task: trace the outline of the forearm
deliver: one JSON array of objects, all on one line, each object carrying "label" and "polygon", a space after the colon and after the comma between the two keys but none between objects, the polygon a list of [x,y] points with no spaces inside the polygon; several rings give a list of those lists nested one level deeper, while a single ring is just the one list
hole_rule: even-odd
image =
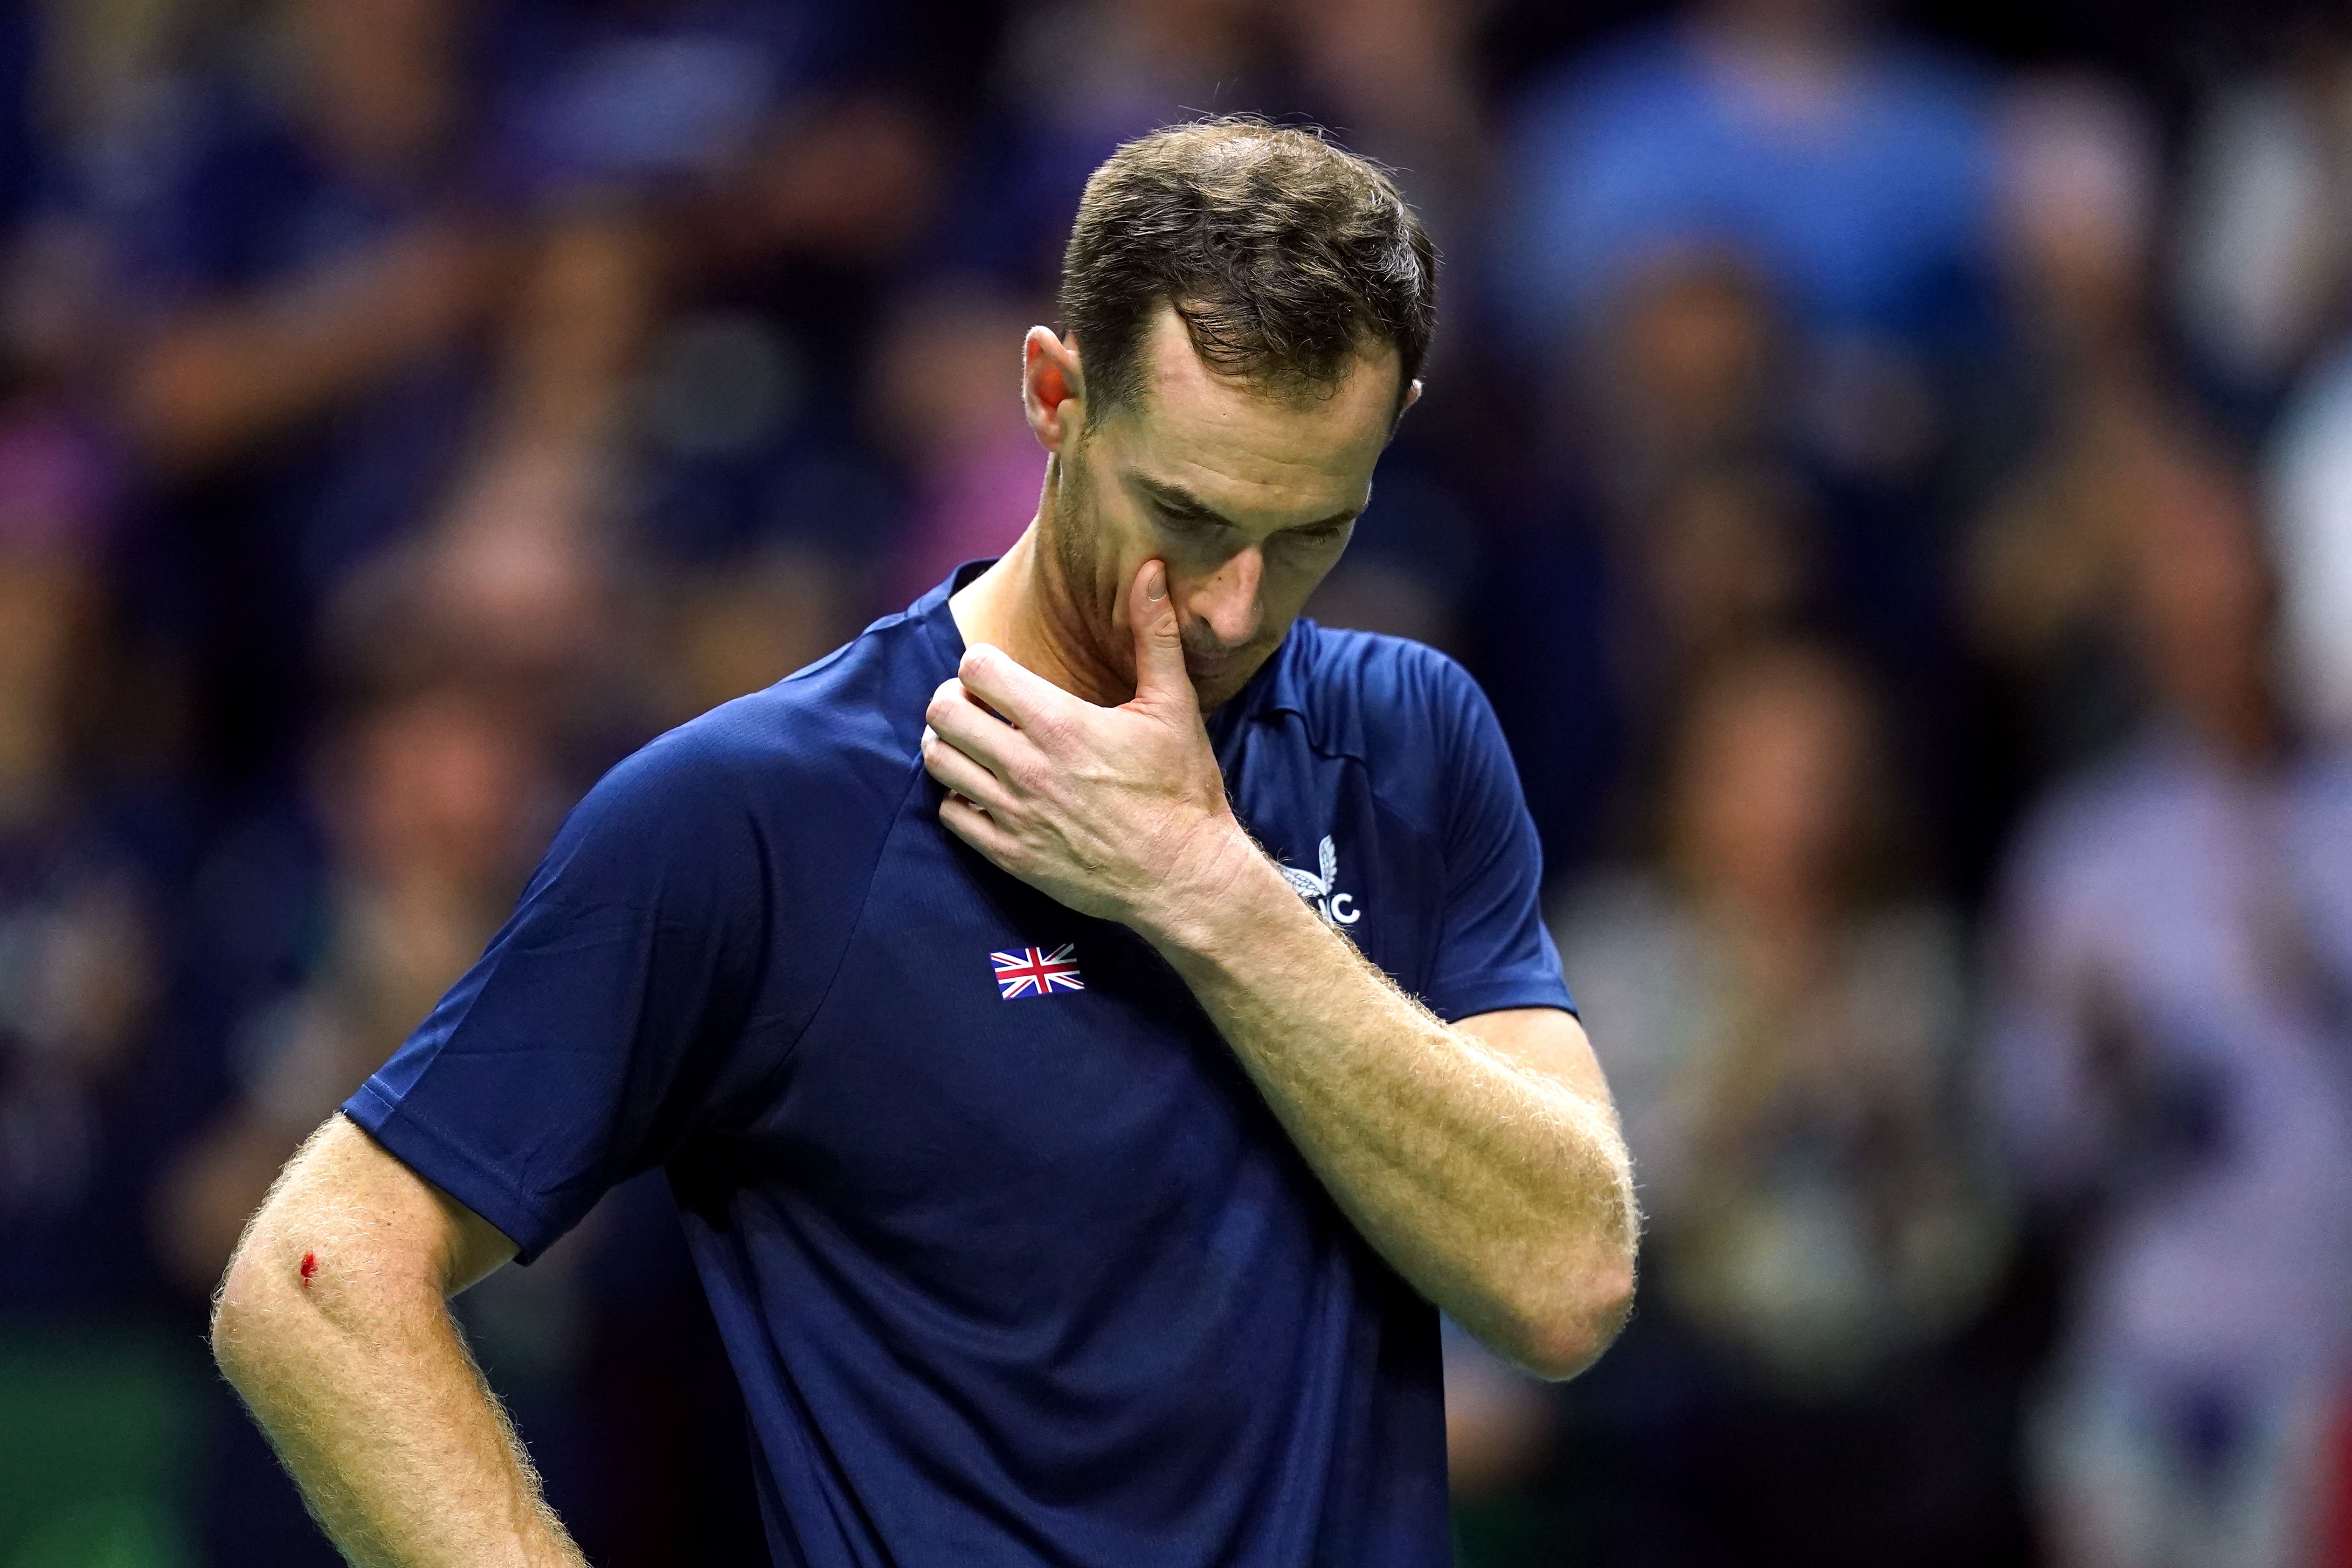
[{"label": "forearm", "polygon": [[384,250],[285,284],[257,297],[197,311],[164,330],[131,362],[121,392],[128,424],[152,457],[175,470],[196,471],[233,456],[386,375],[443,350],[476,322],[490,298],[485,247],[460,235],[430,231],[396,240]]},{"label": "forearm", "polygon": [[365,1217],[263,1214],[240,1247],[213,1318],[215,1354],[299,1484],[311,1511],[347,1559],[366,1568],[554,1568],[584,1561],[542,1501],[530,1461],[467,1352],[435,1279],[393,1252],[373,1248]]},{"label": "forearm", "polygon": [[1538,1071],[1427,1012],[1315,915],[1255,849],[1231,856],[1214,897],[1187,901],[1195,917],[1152,938],[1203,1006],[1326,1186],[1365,1236],[1424,1294],[1502,1353],[1551,1376],[1571,1374],[1604,1346],[1629,1300],[1636,1218],[1625,1148],[1599,1073]]},{"label": "forearm", "polygon": [[176,467],[199,468],[268,436],[379,373],[399,357],[414,351],[362,313],[275,304],[220,313],[180,328],[153,345],[133,370],[123,396],[134,430],[161,460]]}]

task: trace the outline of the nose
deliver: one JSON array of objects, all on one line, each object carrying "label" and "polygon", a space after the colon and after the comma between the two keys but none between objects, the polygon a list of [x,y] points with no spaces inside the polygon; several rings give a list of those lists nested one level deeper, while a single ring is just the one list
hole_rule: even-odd
[{"label": "nose", "polygon": [[1263,613],[1261,599],[1265,565],[1261,549],[1252,546],[1241,549],[1222,562],[1214,572],[1194,580],[1181,599],[1188,621],[1206,625],[1221,647],[1242,647],[1257,634]]}]

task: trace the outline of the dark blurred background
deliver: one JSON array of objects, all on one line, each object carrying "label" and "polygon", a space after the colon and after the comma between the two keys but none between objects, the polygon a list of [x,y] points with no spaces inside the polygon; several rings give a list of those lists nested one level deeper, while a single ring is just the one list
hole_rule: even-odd
[{"label": "dark blurred background", "polygon": [[[1465,661],[1493,694],[1544,836],[1558,936],[1627,1116],[1650,1221],[1642,1308],[1617,1350],[1575,1385],[1533,1385],[1461,1342],[1448,1352],[1459,1548],[1465,1564],[2304,1568],[2352,1552],[2352,12],[2280,0],[1706,0],[1688,6],[1496,0],[0,0],[0,1568],[290,1568],[335,1561],[203,1353],[205,1296],[274,1172],[478,952],[561,813],[606,766],[662,728],[802,665],[1026,523],[1043,470],[1016,400],[1020,332],[1052,317],[1058,254],[1083,177],[1121,138],[1204,110],[1311,118],[1398,169],[1446,256],[1440,342],[1357,538],[1314,613],[1426,639]],[[460,1316],[591,1559],[605,1568],[763,1562],[736,1401],[656,1176],[614,1193],[564,1245],[464,1297]]]}]

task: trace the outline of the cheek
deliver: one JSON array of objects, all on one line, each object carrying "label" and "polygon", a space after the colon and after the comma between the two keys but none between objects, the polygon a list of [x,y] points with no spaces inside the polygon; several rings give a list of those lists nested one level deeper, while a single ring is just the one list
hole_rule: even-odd
[{"label": "cheek", "polygon": [[1176,566],[1178,558],[1152,527],[1115,486],[1099,486],[1090,482],[1091,472],[1082,469],[1076,472],[1061,509],[1061,535],[1056,548],[1074,581],[1094,582],[1120,592],[1145,559],[1156,555]]},{"label": "cheek", "polygon": [[1072,476],[1057,509],[1050,544],[1065,582],[1081,594],[1092,591],[1097,598],[1109,577],[1112,550],[1108,549],[1099,500],[1081,473]]}]

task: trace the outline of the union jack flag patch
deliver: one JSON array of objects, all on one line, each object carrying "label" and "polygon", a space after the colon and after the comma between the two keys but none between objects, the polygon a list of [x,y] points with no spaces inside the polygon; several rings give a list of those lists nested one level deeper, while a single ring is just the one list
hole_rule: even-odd
[{"label": "union jack flag patch", "polygon": [[1086,988],[1073,955],[1074,944],[1065,944],[1049,954],[1039,947],[990,953],[1003,999],[1010,1000],[1027,996],[1045,996],[1058,988],[1076,992]]}]

